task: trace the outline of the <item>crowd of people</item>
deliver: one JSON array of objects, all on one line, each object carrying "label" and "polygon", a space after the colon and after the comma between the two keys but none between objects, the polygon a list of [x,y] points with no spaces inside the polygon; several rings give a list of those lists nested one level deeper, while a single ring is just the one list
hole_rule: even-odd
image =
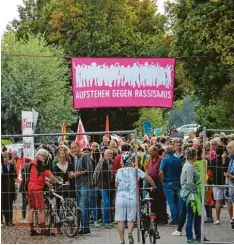
[{"label": "crowd of people", "polygon": [[[35,209],[39,210],[39,220],[43,235],[52,235],[45,225],[44,211],[45,207],[42,190],[45,186],[52,188],[51,183],[47,181],[46,177],[58,184],[70,182],[70,191],[58,193],[66,197],[75,198],[80,210],[80,227],[79,234],[85,234],[90,233],[90,223],[94,223],[94,228],[102,226],[107,229],[113,228],[113,223],[117,222],[121,243],[125,243],[124,234],[124,226],[128,226],[128,233],[129,243],[134,243],[132,233],[137,211],[137,187],[145,187],[149,185],[157,189],[148,194],[154,199],[152,210],[156,215],[157,224],[177,227],[172,235],[177,236],[181,235],[184,225],[188,244],[201,241],[201,215],[204,209],[206,218],[204,222],[219,225],[221,208],[225,200],[227,205],[230,218],[231,229],[234,229],[234,135],[215,134],[205,142],[205,148],[203,152],[203,136],[201,132],[197,138],[195,132],[190,132],[187,139],[173,138],[166,136],[154,136],[150,137],[139,132],[136,140],[134,134],[130,134],[128,138],[111,139],[107,136],[103,136],[103,142],[93,142],[89,136],[89,144],[82,149],[76,141],[60,141],[57,146],[49,144],[42,145],[36,150],[35,159],[29,159],[17,155],[17,151],[10,151],[6,147],[2,149],[2,178],[1,198],[2,202],[1,219],[3,225],[3,216],[7,226],[13,226],[13,203],[16,197],[15,181],[17,177],[16,168],[16,161],[33,162],[30,174],[28,189],[21,185],[20,190],[22,194],[22,223],[29,223],[31,236],[39,235],[34,228],[33,219],[33,213]],[[202,157],[206,153],[205,183],[216,186],[207,188],[205,194],[205,206],[202,208],[202,181],[203,164]],[[213,217],[212,207],[215,203],[216,221]],[[135,166],[138,165],[138,178],[136,181]],[[29,205],[28,219],[26,222],[26,215],[27,205]],[[57,233],[63,233],[58,226]],[[193,226],[195,235],[193,237]],[[147,194],[143,193],[142,198]],[[61,205],[57,201],[57,206]]]}]

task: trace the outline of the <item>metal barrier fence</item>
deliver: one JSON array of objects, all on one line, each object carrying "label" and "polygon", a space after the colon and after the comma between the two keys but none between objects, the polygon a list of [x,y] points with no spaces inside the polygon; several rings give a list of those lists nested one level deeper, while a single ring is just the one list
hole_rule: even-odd
[{"label": "metal barrier fence", "polygon": [[[227,144],[226,140],[225,133],[234,133],[234,130],[212,129],[207,129],[205,126],[203,129],[203,153],[202,160],[203,158],[202,179],[202,205],[203,209],[206,207],[206,212],[208,215],[207,223],[213,223],[212,212],[211,206],[214,205],[213,203],[208,203],[206,199],[213,198],[211,199],[216,199],[215,204],[215,208],[219,209],[221,212],[222,200],[228,198],[228,192],[229,194],[230,189],[234,191],[234,181],[231,185],[231,181],[227,182],[228,177],[224,180],[225,176],[221,176],[228,168],[227,164],[224,163],[221,155],[225,152]],[[205,210],[203,210],[201,219],[201,239],[202,243],[210,243],[205,241],[205,214]],[[234,205],[229,201],[227,201],[227,206],[229,212]],[[221,238],[223,240],[216,243],[233,243],[234,239],[231,241],[225,241]],[[214,137],[213,136],[210,140],[206,134],[211,134],[212,132]],[[222,133],[224,134],[221,138],[219,134],[215,137],[215,133]],[[230,229],[230,232],[232,232],[231,227],[226,227],[226,229]]]},{"label": "metal barrier fence", "polygon": [[[32,137],[36,139],[36,146],[39,146],[40,144],[47,143],[52,140],[53,141],[56,137],[63,136],[70,137],[70,140],[75,140],[75,136],[80,135],[90,135],[91,141],[95,140],[96,141],[102,142],[101,137],[107,134],[111,135],[118,135],[125,136],[125,138],[130,134],[134,134],[135,143],[131,142],[134,149],[135,155],[135,161],[134,161],[136,168],[136,179],[138,182],[138,173],[137,168],[138,164],[137,149],[136,145],[137,143],[137,130],[128,130],[126,131],[120,131],[98,132],[72,133],[68,133],[64,134],[60,133],[49,133],[29,135],[1,135],[1,139],[16,139],[18,140],[24,137]],[[1,205],[1,215],[2,213],[1,219],[3,222],[3,215],[6,216],[6,212],[10,212],[12,216],[12,210],[7,210],[5,202],[10,193],[9,191],[3,193],[3,186],[1,186],[2,200]],[[139,201],[139,190],[140,189],[136,188],[137,204],[137,215],[136,219],[137,223],[137,240],[140,244],[140,216],[139,212],[140,208]],[[111,199],[111,203],[110,207],[107,207],[111,212],[111,216],[110,218],[113,222],[114,199],[115,192],[116,190],[114,186],[108,188],[109,198]],[[97,215],[99,215],[101,210],[104,212],[101,214],[102,222],[104,217],[103,217],[105,210],[104,206],[99,203],[97,208],[98,212]],[[98,235],[95,242],[94,242],[95,238],[90,238],[90,243],[94,243],[98,243]],[[92,212],[94,216],[96,211],[95,212],[94,208],[89,206],[89,212]],[[99,194],[101,194],[102,202],[104,198],[105,193],[98,190]],[[108,243],[110,243],[113,238],[110,232],[110,235]],[[25,201],[23,197],[22,204],[25,209]],[[89,194],[89,200],[92,193],[93,195],[93,188]],[[7,203],[7,207],[8,206],[12,204]],[[55,202],[51,204],[51,205],[55,205]],[[82,223],[86,222],[84,219]],[[67,190],[62,191],[65,193]],[[91,171],[92,174],[95,171]],[[96,197],[96,189],[95,191],[95,195]],[[54,172],[55,176],[57,174]],[[119,240],[118,237],[117,244]],[[97,201],[95,198],[95,202]]]}]

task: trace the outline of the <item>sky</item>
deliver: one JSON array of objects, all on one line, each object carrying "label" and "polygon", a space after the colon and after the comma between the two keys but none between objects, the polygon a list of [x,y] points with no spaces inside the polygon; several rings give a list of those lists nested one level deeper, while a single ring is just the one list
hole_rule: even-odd
[{"label": "sky", "polygon": [[[22,0],[0,0],[0,35],[2,36],[7,24],[15,18],[18,18],[17,5],[22,5]],[[158,8],[159,12],[163,13],[163,9],[164,1],[166,0],[157,0],[158,4]]]}]

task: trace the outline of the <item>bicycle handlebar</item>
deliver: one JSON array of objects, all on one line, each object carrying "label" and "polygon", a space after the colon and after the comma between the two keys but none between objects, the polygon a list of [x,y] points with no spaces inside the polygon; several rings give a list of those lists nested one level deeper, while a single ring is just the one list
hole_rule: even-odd
[{"label": "bicycle handlebar", "polygon": [[146,188],[140,188],[140,191],[150,191],[158,189],[155,187],[148,187]]}]

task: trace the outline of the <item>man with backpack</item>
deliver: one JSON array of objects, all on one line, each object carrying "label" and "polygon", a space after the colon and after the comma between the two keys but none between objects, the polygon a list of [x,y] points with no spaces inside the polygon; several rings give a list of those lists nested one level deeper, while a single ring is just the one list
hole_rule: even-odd
[{"label": "man with backpack", "polygon": [[[36,154],[36,158],[27,166],[27,171],[25,171],[25,175],[28,170],[29,176],[25,181],[25,190],[28,191],[29,209],[29,213],[28,217],[30,228],[30,235],[33,236],[41,235],[48,236],[52,235],[49,230],[45,226],[45,213],[44,211],[45,207],[43,195],[43,189],[46,184],[50,189],[52,186],[50,183],[46,182],[46,177],[50,178],[54,182],[58,184],[62,184],[62,182],[58,181],[56,177],[52,174],[50,170],[47,170],[45,162],[49,156],[49,152],[44,149],[39,149]],[[41,234],[37,232],[34,228],[34,209],[38,210],[38,217],[41,229]]]}]

